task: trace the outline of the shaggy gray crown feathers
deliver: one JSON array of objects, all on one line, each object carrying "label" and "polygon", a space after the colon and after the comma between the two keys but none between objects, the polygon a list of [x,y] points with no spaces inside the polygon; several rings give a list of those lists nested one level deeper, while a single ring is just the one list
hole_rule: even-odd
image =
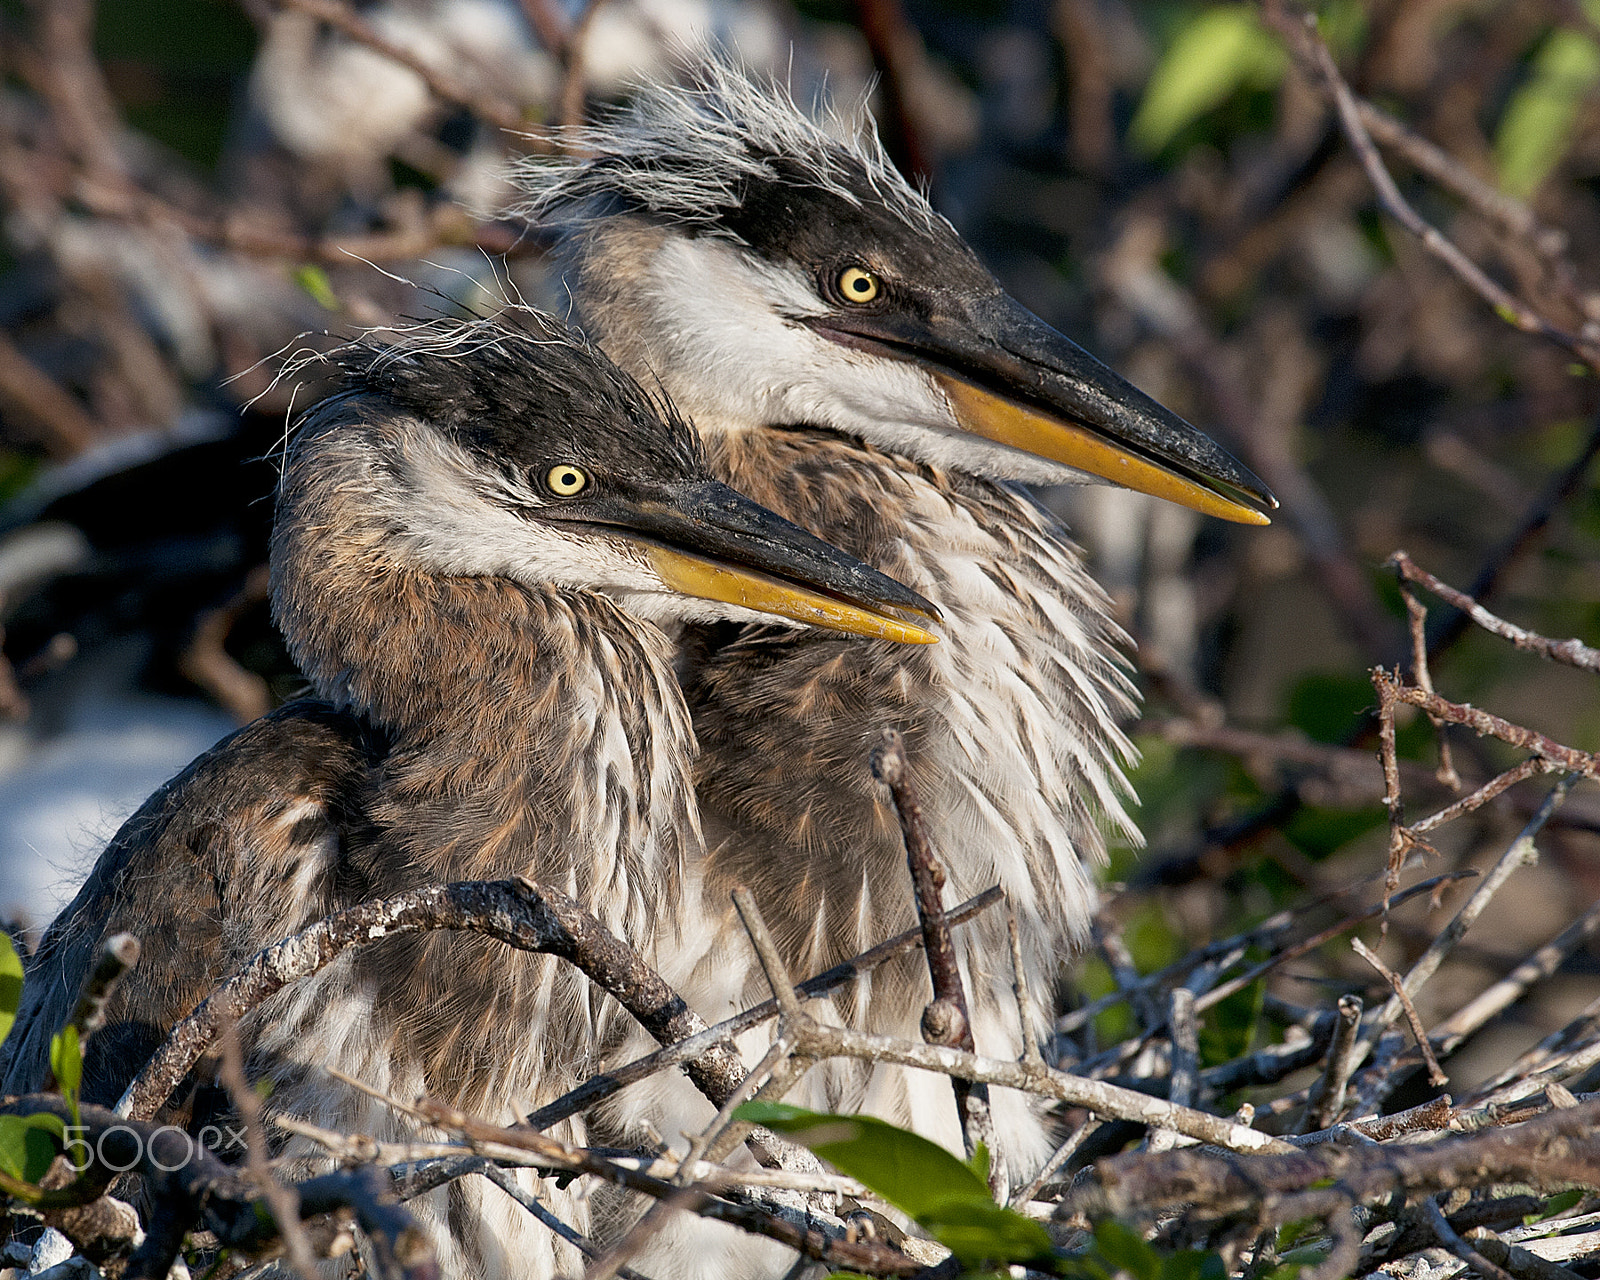
[{"label": "shaggy gray crown feathers", "polygon": [[944,223],[923,194],[904,179],[889,159],[863,106],[846,118],[821,103],[818,107],[847,142],[800,109],[785,85],[747,70],[727,50],[711,49],[696,57],[685,85],[642,83],[630,103],[596,125],[569,132],[567,157],[531,157],[517,165],[512,178],[526,198],[511,211],[536,222],[568,230],[621,205],[710,234],[739,238],[722,220],[724,213],[740,206],[749,183],[809,185],[858,206],[872,199],[921,228]]}]

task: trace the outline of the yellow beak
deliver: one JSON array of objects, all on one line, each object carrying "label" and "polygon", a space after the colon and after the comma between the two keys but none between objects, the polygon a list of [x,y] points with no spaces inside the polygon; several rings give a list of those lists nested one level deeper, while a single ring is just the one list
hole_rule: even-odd
[{"label": "yellow beak", "polygon": [[930,371],[944,391],[962,428],[983,438],[1066,465],[1124,487],[1184,505],[1205,514],[1241,524],[1268,525],[1271,519],[1259,510],[1117,446],[1103,435],[999,396],[944,371],[935,369]]},{"label": "yellow beak", "polygon": [[652,566],[668,587],[695,597],[741,606],[814,626],[851,634],[911,644],[937,644],[938,637],[920,626],[867,605],[825,595],[751,569],[730,565],[655,544],[646,547]]}]

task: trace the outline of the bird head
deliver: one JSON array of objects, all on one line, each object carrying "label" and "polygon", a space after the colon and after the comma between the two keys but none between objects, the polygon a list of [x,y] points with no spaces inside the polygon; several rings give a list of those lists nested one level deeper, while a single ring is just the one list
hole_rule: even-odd
[{"label": "bird head", "polygon": [[827,427],[935,466],[1032,483],[1110,481],[1238,522],[1264,524],[1276,502],[1258,479],[1205,435],[1143,393],[1015,302],[946,220],[896,172],[870,131],[842,141],[796,107],[782,87],[752,79],[725,54],[711,54],[688,86],[644,85],[628,109],[577,139],[571,159],[530,159],[518,173],[527,200],[519,212],[558,234],[578,310],[595,338],[634,374],[656,376],[703,431],[787,424]]},{"label": "bird head", "polygon": [[316,555],[318,530],[341,528],[357,556],[440,575],[505,577],[525,584],[604,592],[638,616],[657,622],[784,619],[811,626],[911,643],[936,640],[924,627],[938,611],[918,594],[767,510],[710,476],[696,433],[664,399],[654,400],[595,348],[554,319],[527,311],[490,320],[434,323],[353,344],[336,354],[344,387],[314,411],[298,435],[287,471],[274,560]]}]

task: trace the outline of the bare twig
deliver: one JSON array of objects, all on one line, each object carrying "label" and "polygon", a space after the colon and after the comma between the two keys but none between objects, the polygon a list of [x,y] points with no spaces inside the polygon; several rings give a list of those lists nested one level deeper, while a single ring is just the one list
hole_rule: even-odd
[{"label": "bare twig", "polygon": [[1326,1128],[1337,1119],[1342,1110],[1349,1078],[1356,1065],[1354,1054],[1363,1006],[1359,997],[1352,994],[1341,997],[1337,1007],[1337,1018],[1324,1072],[1310,1093],[1298,1132],[1304,1134]]},{"label": "bare twig", "polygon": [[[419,1107],[429,1123],[442,1129],[459,1133],[489,1155],[501,1148],[531,1153],[553,1166],[598,1176],[615,1184],[662,1200],[678,1196],[685,1188],[581,1148],[576,1148],[522,1126],[502,1128],[476,1119],[437,1101],[426,1101]],[[703,1184],[695,1183],[695,1191],[705,1193],[703,1200],[684,1206],[699,1215],[732,1224],[783,1243],[806,1256],[835,1266],[877,1275],[901,1275],[914,1273],[921,1264],[876,1241],[853,1241],[830,1235],[811,1225],[802,1225],[751,1205],[734,1203],[712,1196]]]},{"label": "bare twig", "polygon": [[316,1280],[317,1266],[315,1255],[300,1219],[298,1196],[278,1180],[269,1166],[267,1140],[261,1121],[261,1099],[246,1079],[236,1026],[228,1022],[221,1031],[221,1065],[218,1075],[245,1127],[247,1167],[269,1208],[285,1246],[290,1265],[302,1280]]},{"label": "bare twig", "polygon": [[1593,1129],[1600,1116],[1600,1103],[1586,1103],[1578,1108],[1552,1112],[1512,1129],[1499,1129],[1417,1145],[1378,1144],[1354,1146],[1326,1143],[1284,1155],[1241,1156],[1190,1149],[1156,1155],[1133,1153],[1098,1163],[1091,1183],[1065,1197],[1060,1212],[1110,1213],[1148,1217],[1171,1205],[1188,1204],[1208,1218],[1260,1209],[1266,1221],[1279,1222],[1334,1213],[1351,1203],[1371,1203],[1396,1192],[1419,1194],[1499,1182],[1524,1182],[1547,1191],[1600,1182],[1600,1138]]},{"label": "bare twig", "polygon": [[1381,207],[1503,319],[1521,331],[1544,337],[1571,352],[1591,368],[1600,369],[1600,348],[1564,330],[1503,288],[1450,240],[1429,223],[1405,200],[1379,155],[1354,96],[1316,30],[1314,18],[1297,19],[1272,6],[1278,17],[1274,23],[1296,49],[1316,70],[1332,96],[1341,129],[1371,182]]},{"label": "bare twig", "polygon": [[[319,971],[345,951],[394,936],[438,929],[461,929],[482,933],[524,950],[544,952],[571,961],[616,998],[658,1039],[671,1042],[705,1030],[704,1024],[658,976],[590,914],[561,892],[520,880],[434,886],[343,910],[256,955],[172,1031],[119,1101],[118,1112],[141,1119],[153,1115],[226,1021],[235,1021],[285,985]],[[731,1044],[705,1050],[687,1066],[691,1078],[717,1103],[736,1087],[747,1072]]]},{"label": "bare twig", "polygon": [[[1551,815],[1564,801],[1573,781],[1569,776],[1553,787],[1538,811],[1476,888],[1451,921],[1437,936],[1405,976],[1402,989],[1409,998],[1431,977],[1445,957],[1476,920],[1512,873],[1536,858],[1534,841]],[[1382,1033],[1402,1011],[1402,1003],[1397,993],[1370,1020],[1357,1051],[1357,1061],[1366,1056]]]},{"label": "bare twig", "polygon": [[1430,1084],[1437,1088],[1448,1084],[1448,1078],[1442,1070],[1433,1052],[1425,1030],[1400,976],[1390,968],[1357,937],[1351,940],[1352,948],[1378,972],[1392,988],[1410,1026],[1418,1048],[1423,1055],[1428,1067]]},{"label": "bare twig", "polygon": [[1023,1045],[1022,1060],[1036,1064],[1043,1064],[1037,1038],[1037,1028],[1042,1025],[1042,1019],[1031,993],[1026,975],[1018,926],[1014,909],[1008,901],[1006,909],[1008,936],[1013,975],[1013,988],[1017,1006]]},{"label": "bare twig", "polygon": [[[1427,611],[1402,576],[1400,588],[1407,612],[1411,644],[1413,677],[1418,685],[1428,693],[1435,693],[1428,658],[1426,631]],[[1449,740],[1444,723],[1436,718],[1431,718],[1435,733],[1438,756],[1437,778],[1440,784],[1458,791],[1461,783],[1453,762]]]},{"label": "bare twig", "polygon": [[[711,1048],[779,1015],[777,1001],[769,999],[706,1030],[671,1044],[641,1059],[598,1075],[525,1118],[526,1125],[542,1130],[611,1096],[623,1088],[658,1072],[688,1061]],[[920,927],[905,932],[803,982],[797,989],[805,998],[817,998],[841,988],[876,970],[882,965],[921,946],[924,939]],[[964,923],[1004,898],[1000,888],[994,886],[946,913],[952,926]]]},{"label": "bare twig", "polygon": [[1485,1280],[1512,1280],[1510,1274],[1484,1257],[1454,1230],[1445,1218],[1438,1205],[1431,1196],[1423,1196],[1417,1203],[1423,1217],[1442,1245],[1449,1249],[1469,1265],[1475,1268]]},{"label": "bare twig", "polygon": [[[870,754],[872,775],[890,790],[904,841],[934,994],[922,1017],[923,1035],[930,1042],[975,1052],[971,1020],[951,930],[945,916],[942,896],[945,883],[944,871],[931,846],[900,733],[885,728],[880,745]],[[1003,1153],[996,1149],[987,1088],[981,1084],[952,1079],[968,1157],[982,1144],[990,1153],[989,1181],[992,1190],[1002,1201],[1009,1188]]]},{"label": "bare twig", "polygon": [[1600,757],[1565,746],[1544,735],[1469,705],[1455,703],[1401,683],[1394,688],[1397,700],[1420,708],[1431,715],[1469,728],[1481,736],[1490,736],[1531,752],[1558,768],[1592,779],[1600,780]]},{"label": "bare twig", "polygon": [[[1405,551],[1395,551],[1388,562],[1408,581],[1417,583],[1464,614],[1485,631],[1509,641],[1516,647],[1557,662],[1600,674],[1600,651],[1584,644],[1576,638],[1559,641],[1552,640],[1502,619],[1485,608],[1469,595],[1450,586],[1417,565]],[[1428,692],[1433,692],[1430,686],[1424,685]]]},{"label": "bare twig", "polygon": [[1082,1122],[1056,1149],[1045,1162],[1033,1179],[1020,1189],[1012,1199],[1015,1205],[1025,1205],[1034,1198],[1054,1174],[1066,1164],[1083,1144],[1085,1140],[1101,1123],[1091,1117]]},{"label": "bare twig", "polygon": [[[1198,1070],[1198,1030],[1196,1022],[1194,993],[1187,986],[1178,986],[1171,992],[1167,1020],[1170,1042],[1169,1100],[1177,1105],[1187,1107],[1193,1103]],[[1169,1130],[1158,1130],[1150,1139],[1149,1151],[1170,1150],[1176,1143],[1176,1135]]]},{"label": "bare twig", "polygon": [[138,963],[141,951],[140,939],[130,933],[123,932],[109,937],[101,946],[100,957],[81,991],[76,1005],[68,1021],[77,1028],[81,1047],[103,1026],[106,1005],[122,976]]}]

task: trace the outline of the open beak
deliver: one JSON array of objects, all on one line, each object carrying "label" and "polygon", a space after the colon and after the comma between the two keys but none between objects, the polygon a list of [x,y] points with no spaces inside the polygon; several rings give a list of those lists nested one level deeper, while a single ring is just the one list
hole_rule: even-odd
[{"label": "open beak", "polygon": [[757,610],[821,628],[904,643],[932,644],[939,638],[913,620],[937,621],[938,609],[919,594],[775,514],[722,483],[708,480],[673,486],[654,495],[618,500],[616,510],[602,517],[611,532],[643,544],[656,572],[670,588],[688,595]]},{"label": "open beak", "polygon": [[967,315],[920,317],[890,312],[837,312],[808,321],[816,331],[834,340],[919,364],[938,381],[960,426],[967,432],[1100,478],[1231,521],[1265,526],[1278,503],[1260,480],[1205,435],[1143,393],[1000,291],[965,307]]}]

